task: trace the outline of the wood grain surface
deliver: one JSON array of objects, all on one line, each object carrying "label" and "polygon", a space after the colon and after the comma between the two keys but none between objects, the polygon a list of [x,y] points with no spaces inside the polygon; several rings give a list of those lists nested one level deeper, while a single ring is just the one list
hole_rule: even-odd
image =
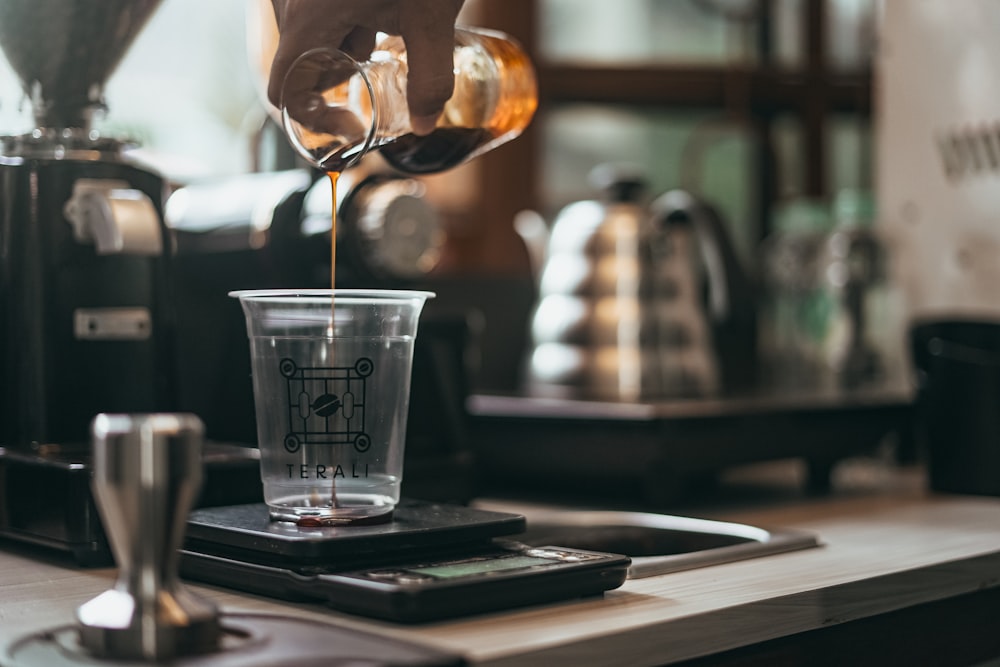
[{"label": "wood grain surface", "polygon": [[[203,586],[191,587],[216,601],[224,611],[283,613],[357,627],[461,653],[474,663],[497,665],[653,665],[702,656],[976,591],[1000,587],[1000,499],[908,493],[896,495],[807,501],[770,509],[731,512],[719,518],[814,531],[821,537],[823,547],[637,580],[598,599],[587,599],[418,626],[401,626],[340,614],[315,605],[295,605]],[[81,570],[35,549],[4,543],[0,555],[0,641],[6,644],[27,632],[73,622],[74,608],[113,584],[114,570]]]}]

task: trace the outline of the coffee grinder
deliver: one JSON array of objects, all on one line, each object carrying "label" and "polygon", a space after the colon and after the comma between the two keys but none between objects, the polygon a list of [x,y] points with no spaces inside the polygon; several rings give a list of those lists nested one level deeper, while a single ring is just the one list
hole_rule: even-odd
[{"label": "coffee grinder", "polygon": [[127,143],[98,135],[90,125],[94,112],[103,108],[102,87],[161,0],[4,0],[0,5],[0,46],[33,109],[34,128],[24,135],[0,137],[0,535],[70,549],[81,561],[107,550],[89,497],[88,434],[90,421],[100,412],[151,412],[171,409],[173,389],[168,270],[169,244],[162,213],[166,185],[162,177],[127,160]]}]

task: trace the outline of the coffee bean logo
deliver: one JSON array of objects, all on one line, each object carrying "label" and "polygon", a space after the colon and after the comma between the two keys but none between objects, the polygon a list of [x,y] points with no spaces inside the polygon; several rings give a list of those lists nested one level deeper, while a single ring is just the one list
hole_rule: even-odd
[{"label": "coffee bean logo", "polygon": [[336,413],[341,406],[341,400],[334,394],[327,393],[320,396],[315,399],[312,404],[312,408],[316,414],[322,417],[328,417]]},{"label": "coffee bean logo", "polygon": [[351,444],[357,452],[366,452],[373,445],[365,427],[365,403],[366,387],[375,370],[375,365],[369,357],[356,358],[353,364],[335,367],[301,366],[290,358],[282,358],[277,369],[286,379],[288,426],[284,447],[289,453],[296,453],[305,445]]}]

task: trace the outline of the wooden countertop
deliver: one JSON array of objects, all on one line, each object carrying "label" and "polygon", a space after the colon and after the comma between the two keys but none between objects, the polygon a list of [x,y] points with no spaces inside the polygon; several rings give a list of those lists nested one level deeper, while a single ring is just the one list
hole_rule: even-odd
[{"label": "wooden countertop", "polygon": [[[824,543],[823,547],[626,582],[600,599],[588,599],[413,627],[372,621],[336,613],[314,605],[294,605],[202,586],[191,586],[215,600],[225,611],[289,613],[402,637],[459,653],[475,664],[506,665],[654,665],[692,658],[972,592],[1000,587],[1000,498],[941,496],[913,491],[832,499],[814,499],[754,510],[728,509],[712,517],[752,523],[764,527],[784,527],[815,531]],[[110,586],[114,571],[74,569],[21,546],[4,544],[0,557],[0,640],[5,644],[30,631],[73,622],[74,608]]]}]

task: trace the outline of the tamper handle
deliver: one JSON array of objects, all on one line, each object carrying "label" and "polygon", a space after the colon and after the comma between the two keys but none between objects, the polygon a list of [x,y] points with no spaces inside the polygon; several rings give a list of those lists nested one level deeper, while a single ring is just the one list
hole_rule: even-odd
[{"label": "tamper handle", "polygon": [[187,517],[201,485],[203,424],[196,416],[180,414],[118,415],[100,414],[92,423],[94,473],[92,489],[120,573],[115,586],[77,609],[81,643],[92,655],[120,659],[160,660],[215,648],[219,638],[218,612],[212,604],[189,593],[178,580],[178,559]]}]

